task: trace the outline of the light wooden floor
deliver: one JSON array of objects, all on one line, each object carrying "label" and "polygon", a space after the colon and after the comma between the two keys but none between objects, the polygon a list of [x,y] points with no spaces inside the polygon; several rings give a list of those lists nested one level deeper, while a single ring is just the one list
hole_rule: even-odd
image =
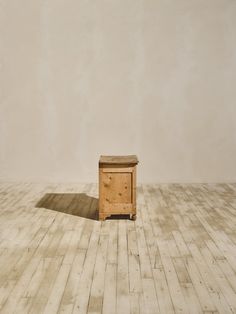
[{"label": "light wooden floor", "polygon": [[236,184],[202,185],[145,185],[138,188],[138,210],[136,222],[124,219],[111,219],[101,223],[96,220],[97,198],[97,185],[46,185],[23,183],[19,184],[1,183],[0,191],[0,312],[9,314],[14,313],[105,313],[110,314],[195,313],[236,313]]}]

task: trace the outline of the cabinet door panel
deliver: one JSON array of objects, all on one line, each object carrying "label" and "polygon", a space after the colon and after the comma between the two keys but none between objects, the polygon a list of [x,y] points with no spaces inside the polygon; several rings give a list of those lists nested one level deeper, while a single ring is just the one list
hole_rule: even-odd
[{"label": "cabinet door panel", "polygon": [[118,204],[132,203],[132,173],[119,173],[105,172],[107,173],[103,173],[102,178],[101,187],[102,189],[102,193],[105,197],[104,202],[107,203],[114,203],[112,204],[120,203]]}]

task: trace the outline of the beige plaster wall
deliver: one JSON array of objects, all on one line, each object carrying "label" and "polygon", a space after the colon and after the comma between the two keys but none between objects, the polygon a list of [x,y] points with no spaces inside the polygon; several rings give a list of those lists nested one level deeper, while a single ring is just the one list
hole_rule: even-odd
[{"label": "beige plaster wall", "polygon": [[139,182],[199,182],[236,181],[236,0],[100,0],[1,0],[0,57],[0,180],[66,181],[92,182],[97,180],[97,162],[100,154],[137,154],[140,160],[139,171]]}]

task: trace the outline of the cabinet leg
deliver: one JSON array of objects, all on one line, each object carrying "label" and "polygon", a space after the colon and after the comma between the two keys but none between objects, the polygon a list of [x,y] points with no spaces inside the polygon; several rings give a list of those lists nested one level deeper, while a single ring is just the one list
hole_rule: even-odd
[{"label": "cabinet leg", "polygon": [[136,220],[136,214],[133,214],[131,219],[134,221]]},{"label": "cabinet leg", "polygon": [[99,214],[99,221],[105,221],[106,217],[107,216],[103,214]]}]

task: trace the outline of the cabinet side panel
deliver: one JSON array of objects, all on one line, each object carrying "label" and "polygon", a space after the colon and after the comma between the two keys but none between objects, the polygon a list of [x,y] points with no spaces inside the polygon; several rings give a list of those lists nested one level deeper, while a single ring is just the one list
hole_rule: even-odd
[{"label": "cabinet side panel", "polygon": [[132,177],[132,198],[133,208],[136,212],[136,165],[133,170]]}]

